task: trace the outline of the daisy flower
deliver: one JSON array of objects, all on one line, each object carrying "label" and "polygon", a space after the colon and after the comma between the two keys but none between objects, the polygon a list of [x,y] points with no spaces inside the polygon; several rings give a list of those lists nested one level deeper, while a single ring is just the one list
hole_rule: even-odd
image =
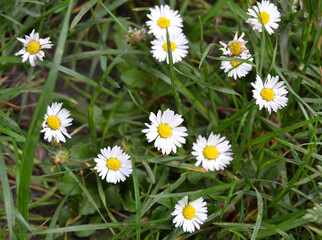
[{"label": "daisy flower", "polygon": [[45,114],[45,118],[43,123],[42,124],[43,129],[40,131],[45,133],[44,136],[45,141],[47,139],[50,143],[52,140],[53,137],[57,143],[66,141],[64,135],[68,137],[68,138],[72,138],[71,137],[67,132],[66,127],[72,125],[73,118],[69,118],[70,114],[69,110],[62,108],[63,103],[59,103],[55,102],[56,103],[52,103],[51,108],[49,105],[47,108],[47,113]]},{"label": "daisy flower", "polygon": [[212,132],[207,140],[205,137],[199,136],[196,142],[197,143],[193,143],[193,150],[192,155],[196,156],[197,161],[195,165],[198,166],[201,164],[206,171],[223,170],[233,159],[232,155],[233,155],[232,151],[231,146],[226,138],[219,135],[214,135]]},{"label": "daisy flower", "polygon": [[228,44],[221,42],[219,43],[224,47],[219,49],[223,51],[223,55],[234,56],[238,56],[242,54],[243,53],[249,53],[249,51],[245,46],[245,44],[248,42],[243,39],[243,38],[245,34],[243,32],[239,38],[238,37],[238,31],[236,31],[235,35],[233,40],[228,42]]},{"label": "daisy flower", "polygon": [[190,202],[188,202],[188,197],[186,196],[176,204],[174,212],[172,212],[172,215],[176,217],[173,220],[174,225],[175,223],[175,227],[179,227],[183,226],[183,231],[185,232],[189,232],[191,233],[195,231],[195,228],[200,229],[200,225],[207,219],[207,209],[206,204],[207,204],[202,197],[197,199],[197,200]]},{"label": "daisy flower", "polygon": [[98,154],[98,157],[94,159],[97,165],[93,168],[99,173],[99,175],[104,181],[105,177],[107,182],[116,184],[118,182],[125,181],[126,177],[128,177],[132,172],[132,166],[129,155],[123,152],[120,146],[115,146],[112,148],[110,147],[101,149],[101,154]]},{"label": "daisy flower", "polygon": [[[173,35],[169,35],[170,37],[170,41],[171,49],[172,53],[173,63],[179,62],[188,54],[188,50],[186,49],[190,48],[187,45],[188,41],[185,36],[184,34],[180,33],[181,34]],[[158,38],[157,38],[151,42],[152,46],[152,47],[151,54],[152,52],[154,58],[161,62],[165,60],[168,64],[169,62],[167,38],[165,35]]]},{"label": "daisy flower", "polygon": [[256,88],[251,92],[253,92],[253,96],[256,100],[256,104],[259,105],[260,110],[264,107],[268,109],[268,110],[271,115],[271,110],[275,111],[275,112],[279,109],[281,109],[287,105],[288,99],[285,95],[289,92],[285,89],[286,87],[283,81],[278,82],[279,78],[278,76],[274,77],[269,74],[268,75],[263,85],[262,79],[257,74],[255,83],[251,83],[254,88]]},{"label": "daisy flower", "polygon": [[149,26],[150,29],[148,33],[152,33],[153,35],[157,37],[161,37],[162,35],[166,35],[166,29],[168,29],[169,34],[174,35],[178,33],[182,32],[181,26],[182,27],[183,27],[182,23],[182,19],[180,15],[177,10],[175,11],[171,10],[169,6],[167,5],[166,5],[159,6],[155,6],[155,8],[154,9],[150,8],[151,13],[146,16],[151,20],[146,22],[147,26]]},{"label": "daisy flower", "polygon": [[252,17],[247,20],[246,19],[246,23],[249,23],[253,25],[253,30],[257,30],[262,33],[262,23],[264,24],[265,28],[269,34],[271,34],[275,31],[272,29],[277,29],[279,25],[276,23],[280,22],[280,13],[277,8],[274,4],[269,2],[270,1],[263,0],[261,3],[257,2],[257,6],[253,6],[253,9],[248,9],[248,10],[247,14],[251,16]]},{"label": "daisy flower", "polygon": [[175,112],[169,109],[168,109],[162,114],[160,109],[156,115],[151,112],[149,118],[151,122],[151,125],[146,123],[145,124],[148,128],[141,131],[145,133],[149,143],[155,140],[154,145],[159,151],[161,149],[163,154],[169,154],[172,150],[175,154],[178,146],[179,148],[183,143],[184,145],[186,141],[184,137],[188,135],[186,132],[188,130],[184,127],[178,127],[184,120],[181,115],[173,113]]},{"label": "daisy flower", "polygon": [[[232,77],[236,80],[238,78],[245,77],[249,72],[252,68],[252,65],[248,63],[240,61],[237,60],[240,59],[246,59],[252,62],[254,60],[252,59],[250,54],[241,54],[241,57],[235,57],[236,61],[227,61],[225,60],[221,62],[221,66],[220,69],[224,69],[225,74],[227,71],[228,73],[228,77]],[[224,58],[222,55],[221,58]]]},{"label": "daisy flower", "polygon": [[32,66],[36,66],[35,60],[36,62],[37,58],[43,61],[43,57],[45,56],[44,50],[43,52],[42,49],[50,49],[53,45],[52,43],[51,45],[50,37],[44,39],[40,38],[38,33],[35,33],[35,30],[33,30],[30,35],[31,36],[25,35],[25,39],[21,38],[16,38],[24,44],[24,46],[19,52],[15,53],[15,56],[22,55],[22,62],[24,62],[29,58],[30,65]]}]

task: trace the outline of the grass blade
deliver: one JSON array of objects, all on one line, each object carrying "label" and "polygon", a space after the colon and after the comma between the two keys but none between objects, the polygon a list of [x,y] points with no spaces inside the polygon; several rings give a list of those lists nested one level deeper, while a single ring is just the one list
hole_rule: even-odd
[{"label": "grass blade", "polygon": [[301,127],[306,126],[311,123],[313,123],[321,119],[319,118],[321,117],[317,117],[312,119],[311,119],[297,123],[291,126],[286,127],[268,134],[266,134],[263,136],[252,140],[245,145],[245,147],[247,147],[256,144],[261,143],[265,141],[273,138],[278,136],[296,129]]},{"label": "grass blade", "polygon": [[11,210],[14,206],[11,190],[11,188],[9,184],[8,178],[6,170],[6,167],[3,155],[2,148],[1,146],[0,149],[0,175],[2,187],[3,194],[3,198],[5,205],[5,214],[6,216],[9,233],[9,237],[10,239],[14,239],[15,221],[15,217]]},{"label": "grass blade", "polygon": [[140,195],[139,184],[136,171],[135,160],[132,154],[130,153],[132,165],[133,172],[132,172],[134,191],[135,195],[136,213],[136,239],[139,240],[140,240],[141,232],[141,208]]},{"label": "grass blade", "polygon": [[[17,195],[17,201],[18,209],[22,215],[26,220],[28,222],[29,189],[30,180],[33,167],[33,158],[40,133],[41,125],[40,120],[44,114],[48,104],[51,100],[52,94],[54,90],[55,85],[57,76],[58,68],[61,62],[67,36],[69,18],[71,14],[73,4],[73,0],[70,0],[68,8],[63,21],[63,26],[58,43],[56,50],[53,67],[50,71],[48,76],[37,106],[32,119],[28,132],[26,141],[24,145],[23,152],[21,160],[21,168],[25,171],[21,171],[19,187]],[[24,232],[23,227],[20,223],[20,236],[23,240],[24,236]],[[35,126],[37,120],[39,121]]]},{"label": "grass blade", "polygon": [[93,140],[94,146],[96,147],[100,145],[97,143],[96,130],[94,122],[94,106],[97,99],[101,91],[104,81],[108,79],[108,76],[110,72],[116,64],[126,52],[127,50],[126,48],[125,50],[118,54],[118,56],[113,60],[100,79],[94,92],[91,100],[88,112],[88,121],[89,127]]},{"label": "grass blade", "polygon": [[90,0],[81,10],[74,18],[71,24],[70,23],[70,28],[68,29],[71,29],[75,27],[81,19],[93,6],[99,2],[99,0]]},{"label": "grass blade", "polygon": [[263,215],[263,200],[261,195],[255,187],[255,189],[257,198],[257,202],[258,208],[257,217],[254,230],[252,235],[251,240],[256,240],[256,239],[259,229],[260,228]]}]

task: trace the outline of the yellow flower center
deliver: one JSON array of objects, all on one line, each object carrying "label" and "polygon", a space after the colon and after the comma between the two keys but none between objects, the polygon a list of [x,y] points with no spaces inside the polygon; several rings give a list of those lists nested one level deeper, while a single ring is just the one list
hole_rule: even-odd
[{"label": "yellow flower center", "polygon": [[109,158],[106,163],[106,164],[108,168],[116,171],[117,170],[120,168],[121,164],[119,160],[115,158]]},{"label": "yellow flower center", "polygon": [[275,94],[273,90],[269,88],[265,88],[260,92],[262,93],[260,93],[263,99],[268,101],[272,101],[274,98]]},{"label": "yellow flower center", "polygon": [[191,219],[195,217],[196,216],[194,207],[193,207],[189,205],[187,205],[183,210],[183,214],[186,219]]},{"label": "yellow flower center", "polygon": [[47,124],[52,130],[56,130],[59,129],[61,124],[59,119],[55,116],[51,115],[53,116],[49,116],[47,119]]},{"label": "yellow flower center", "polygon": [[233,42],[233,43],[227,46],[230,50],[234,56],[238,56],[240,54],[241,50],[241,44],[238,42]]},{"label": "yellow flower center", "polygon": [[239,66],[241,63],[241,62],[236,61],[232,61],[230,62],[233,67]]},{"label": "yellow flower center", "polygon": [[[261,12],[260,16],[261,16],[263,23],[263,24],[267,24],[269,22],[270,16],[267,12]],[[261,19],[259,18],[258,17],[258,22],[261,23]]]},{"label": "yellow flower center", "polygon": [[161,137],[164,138],[168,138],[172,135],[172,131],[171,127],[167,124],[162,123],[158,128],[158,132]]},{"label": "yellow flower center", "polygon": [[28,52],[31,54],[35,54],[39,52],[40,48],[40,44],[36,41],[31,41],[27,47],[26,50]]},{"label": "yellow flower center", "polygon": [[203,153],[204,157],[209,160],[212,160],[217,158],[219,154],[218,150],[213,146],[208,146],[204,149]]},{"label": "yellow flower center", "polygon": [[[171,50],[172,52],[175,51],[176,47],[176,44],[174,42],[170,42],[171,46]],[[165,43],[164,43],[163,47],[164,51],[168,52],[168,46],[167,42]]]},{"label": "yellow flower center", "polygon": [[164,17],[160,17],[162,18],[159,18],[158,22],[157,22],[160,27],[162,28],[166,28],[170,26],[170,20]]}]

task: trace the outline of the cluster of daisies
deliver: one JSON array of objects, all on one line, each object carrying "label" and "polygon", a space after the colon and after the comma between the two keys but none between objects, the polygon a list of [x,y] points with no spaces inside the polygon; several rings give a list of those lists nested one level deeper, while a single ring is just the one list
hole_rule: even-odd
[{"label": "cluster of daisies", "polygon": [[[232,77],[236,80],[238,78],[244,77],[250,72],[252,68],[251,64],[246,62],[245,59],[252,63],[253,59],[250,53],[246,46],[245,46],[247,42],[243,38],[245,34],[243,32],[239,38],[237,30],[234,39],[226,44],[227,43],[219,42],[223,47],[221,48],[223,56],[221,58],[229,57],[234,59],[228,60],[222,60],[220,69],[224,69],[224,73],[228,72],[228,77]],[[245,21],[253,25],[253,30],[257,30],[261,33],[263,25],[264,27],[270,35],[274,32],[273,29],[278,29],[278,24],[276,23],[280,21],[280,14],[276,6],[268,1],[264,0],[260,3],[257,3],[257,6],[253,6],[253,9],[248,9],[247,14],[252,17]]]},{"label": "cluster of daisies", "polygon": [[[244,60],[246,60],[252,63],[253,59],[246,46],[247,40],[246,42],[243,38],[245,34],[243,32],[239,38],[237,30],[233,40],[227,43],[219,42],[222,46],[221,50],[223,55],[225,55],[220,57],[222,58],[228,57],[233,59],[229,60],[230,61],[222,60],[220,69],[224,69],[224,72],[228,72],[228,77],[232,77],[236,80],[238,78],[244,77],[249,73],[252,68],[252,65]],[[253,96],[256,100],[256,104],[259,105],[260,110],[264,107],[268,109],[269,113],[285,107],[288,101],[286,96],[288,92],[283,82],[279,82],[279,77],[268,75],[264,83],[259,75],[256,76],[256,81],[250,84],[254,87]],[[247,14],[251,16],[246,22],[252,24],[254,30],[262,31],[263,25],[268,34],[272,34],[278,27],[278,23],[280,20],[280,14],[276,6],[268,1],[264,0],[261,3],[257,2],[257,6],[253,6],[253,8],[248,10]]]},{"label": "cluster of daisies", "polygon": [[[150,9],[151,13],[147,15],[150,20],[146,22],[150,29],[149,33],[153,34],[156,39],[152,41],[152,54],[157,60],[169,63],[168,48],[171,47],[172,54],[174,63],[181,61],[188,53],[187,39],[182,32],[182,19],[178,12],[171,10],[167,4]],[[154,146],[164,154],[177,153],[177,148],[185,144],[188,135],[186,127],[181,126],[184,120],[182,116],[167,108],[163,113],[160,109],[156,114],[151,112],[149,117],[150,123],[145,124],[147,128],[141,131],[146,134],[148,142],[154,142]],[[191,154],[196,157],[196,166],[201,166],[207,171],[223,170],[233,159],[232,147],[225,137],[211,132],[208,138],[199,135],[193,145]],[[120,146],[109,147],[103,148],[94,160],[96,164],[94,168],[102,179],[114,184],[125,181],[132,172],[132,163],[129,155],[124,152]],[[283,82],[279,82],[279,76],[274,77],[269,74],[264,83],[258,74],[255,83],[251,83],[254,88],[253,95],[260,109],[267,108],[270,113],[286,106],[287,102],[286,94],[288,93]],[[226,44],[221,42],[223,55],[234,59],[230,61],[222,61],[221,68],[235,79],[246,76],[253,66],[243,60],[254,61],[246,46],[247,41],[243,39],[244,33],[239,37],[236,31],[234,39]],[[174,216],[173,222],[177,228],[182,226],[185,232],[192,232],[199,228],[207,218],[207,204],[202,197],[190,202],[186,196],[177,203],[172,214]],[[50,142],[66,142],[65,137],[71,138],[66,128],[71,125],[73,120],[70,116],[70,112],[62,107],[62,103],[55,103],[48,107],[42,124],[43,128],[44,139]],[[280,19],[280,14],[275,5],[265,0],[248,10],[248,14],[253,16],[245,22],[253,24],[253,28],[261,32],[263,25],[268,33],[272,34],[274,29],[278,28],[278,23]],[[35,67],[37,58],[42,61],[45,54],[42,49],[50,49],[52,45],[49,37],[45,39],[39,38],[39,34],[34,30],[24,39],[18,38],[25,46],[15,55],[22,55],[23,63],[29,58],[30,65]],[[138,29],[132,29],[130,40]],[[170,45],[166,44],[169,36]]]},{"label": "cluster of daisies", "polygon": [[225,58],[226,55],[227,56],[234,59],[227,61],[225,60],[221,61],[221,69],[224,69],[224,72],[228,72],[228,77],[232,77],[236,80],[238,78],[245,77],[252,68],[252,65],[248,63],[241,60],[242,59],[247,60],[251,62],[254,60],[245,45],[248,42],[243,39],[244,35],[244,33],[243,32],[239,38],[238,37],[238,33],[236,30],[235,36],[233,40],[228,42],[228,44],[221,42],[219,43],[224,47],[219,49],[222,50],[224,56],[221,56],[221,58]]},{"label": "cluster of daisies", "polygon": [[[145,23],[149,26],[149,32],[147,33],[152,33],[156,39],[151,42],[152,46],[151,54],[159,61],[162,62],[166,60],[167,63],[169,63],[168,48],[170,47],[173,60],[173,63],[180,62],[188,53],[188,41],[184,34],[182,33],[183,21],[178,11],[171,10],[168,5],[164,5],[160,6],[156,6],[150,9],[151,13],[146,16],[151,19]],[[170,45],[168,47],[167,36],[168,31]]]},{"label": "cluster of daisies", "polygon": [[[145,123],[148,128],[141,131],[146,134],[149,143],[154,141],[154,146],[164,154],[176,153],[177,147],[181,147],[186,141],[185,137],[188,136],[186,127],[180,126],[184,120],[182,116],[167,108],[162,114],[161,109],[155,114],[151,112],[149,117],[151,124]],[[200,135],[197,140],[193,145],[193,151],[191,154],[197,158],[196,166],[201,165],[206,171],[223,170],[233,159],[231,146],[225,137],[211,133],[208,139]],[[132,173],[132,163],[129,155],[124,152],[119,145],[112,147],[108,146],[107,148],[103,148],[94,160],[97,164],[94,168],[102,179],[114,184],[125,181],[128,176]],[[178,202],[172,215],[177,216],[172,220],[176,227],[183,225],[184,232],[194,232],[195,228],[199,229],[201,224],[207,219],[207,212],[206,203],[202,197],[192,202],[188,202],[188,197],[185,197]],[[70,126],[73,120],[70,116],[70,112],[66,109],[62,107],[62,103],[54,103],[48,107],[42,124],[45,140],[57,142],[57,143],[66,141],[65,137],[72,138],[67,132],[66,127]]]}]

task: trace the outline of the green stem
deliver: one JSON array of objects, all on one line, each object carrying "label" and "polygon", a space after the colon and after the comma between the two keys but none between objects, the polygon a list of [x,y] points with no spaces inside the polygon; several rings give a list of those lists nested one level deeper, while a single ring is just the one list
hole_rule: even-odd
[{"label": "green stem", "polygon": [[136,206],[136,228],[136,239],[139,240],[140,240],[141,228],[141,205],[140,198],[139,185],[136,170],[135,164],[135,160],[131,152],[130,153],[132,165],[132,171],[134,189]]},{"label": "green stem", "polygon": [[[21,164],[20,169],[24,169],[21,172],[18,192],[17,195],[17,207],[19,211],[26,221],[28,222],[28,215],[30,195],[30,182],[33,168],[34,164],[33,159],[35,154],[36,148],[40,134],[41,126],[41,119],[44,115],[48,104],[51,100],[53,92],[55,87],[57,76],[58,68],[62,60],[63,52],[65,45],[67,37],[69,19],[72,11],[73,4],[73,0],[70,0],[63,22],[63,25],[53,61],[53,65],[48,75],[47,80],[44,87],[36,108],[27,134],[26,141],[23,148],[23,153],[21,159]],[[19,223],[19,233],[20,239],[26,239],[26,233],[24,225],[21,223]],[[5,47],[11,42],[9,41]],[[64,2],[65,5],[68,2]],[[25,31],[29,28],[25,29]]]},{"label": "green stem", "polygon": [[191,128],[194,129],[194,126],[188,117],[179,97],[178,92],[176,88],[176,82],[177,80],[175,70],[173,64],[173,59],[172,55],[171,42],[169,36],[168,29],[166,33],[167,35],[167,43],[168,49],[169,65],[170,77],[171,81],[171,85],[173,93],[177,106],[179,109],[179,113],[184,116],[184,120],[185,118]]},{"label": "green stem", "polygon": [[94,122],[94,106],[99,95],[101,91],[103,84],[106,79],[108,79],[108,75],[113,68],[119,60],[127,50],[127,48],[117,56],[112,62],[107,69],[103,74],[99,81],[95,90],[92,98],[90,104],[88,114],[88,121],[89,127],[92,137],[94,141],[94,146],[97,148],[99,145],[97,141],[96,130]]},{"label": "green stem", "polygon": [[[216,106],[213,95],[212,91],[208,86],[207,89],[209,97],[213,111],[215,119],[214,124],[215,127],[217,127],[219,122],[219,118]],[[199,16],[200,28],[200,49],[201,54],[202,56],[204,51],[203,48],[203,27],[202,22],[200,17]],[[208,84],[211,84],[209,77],[207,65],[207,63],[208,62],[204,61],[203,66],[203,70],[205,79]]]}]

